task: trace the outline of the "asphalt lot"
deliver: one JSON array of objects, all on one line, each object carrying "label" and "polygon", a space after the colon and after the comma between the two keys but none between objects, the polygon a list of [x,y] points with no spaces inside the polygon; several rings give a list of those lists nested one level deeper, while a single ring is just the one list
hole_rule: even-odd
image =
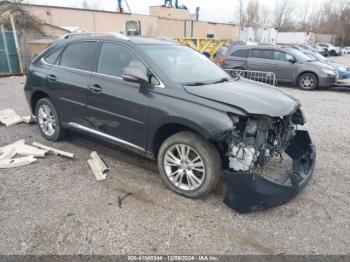
[{"label": "asphalt lot", "polygon": [[[7,170],[0,170],[0,254],[273,254],[350,254],[350,162],[348,158],[350,153],[350,89],[340,88],[307,92],[288,87],[282,89],[300,100],[307,118],[307,127],[317,147],[317,164],[313,178],[303,192],[286,205],[264,211],[242,215],[223,205],[223,185],[206,198],[198,200],[186,199],[170,191],[161,183],[155,163],[130,153],[113,148],[96,140],[74,133],[62,142],[52,144],[44,140],[35,125],[22,124],[8,128],[0,126],[0,147],[24,138],[29,142],[37,141],[57,148],[76,153],[76,158],[71,160],[51,155],[29,166]],[[22,90],[25,79],[21,77],[0,78],[0,109],[11,108],[21,115],[29,114]],[[97,182],[86,162],[92,150],[98,151],[106,160],[112,168],[106,181]],[[350,56],[333,59],[350,65]],[[128,192],[133,194],[123,200],[121,209],[118,204],[118,197],[124,197]]]}]

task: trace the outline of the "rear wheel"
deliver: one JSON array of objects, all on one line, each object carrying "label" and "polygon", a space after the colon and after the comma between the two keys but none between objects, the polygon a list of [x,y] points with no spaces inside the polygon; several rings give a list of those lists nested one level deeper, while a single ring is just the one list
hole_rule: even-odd
[{"label": "rear wheel", "polygon": [[177,193],[190,198],[196,198],[204,196],[208,194],[213,190],[220,180],[221,168],[221,160],[218,152],[212,144],[193,132],[186,132],[188,131],[175,134],[164,141],[160,148],[158,155],[158,167],[163,181],[170,189]]},{"label": "rear wheel", "polygon": [[305,73],[301,75],[298,80],[298,86],[300,89],[310,91],[316,89],[318,86],[318,80],[315,74],[311,73]]},{"label": "rear wheel", "polygon": [[55,107],[49,98],[43,98],[38,101],[36,105],[35,112],[37,123],[42,134],[45,139],[52,141],[56,141],[63,137],[64,131],[60,124],[59,116]]}]

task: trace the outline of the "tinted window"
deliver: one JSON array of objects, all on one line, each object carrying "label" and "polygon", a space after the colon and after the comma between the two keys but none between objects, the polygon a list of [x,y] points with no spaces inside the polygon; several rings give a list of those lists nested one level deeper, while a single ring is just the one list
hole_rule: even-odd
[{"label": "tinted window", "polygon": [[124,67],[135,67],[147,72],[147,68],[139,58],[128,48],[121,45],[110,43],[103,43],[100,54],[98,63],[97,72],[108,75],[117,77],[121,77]]},{"label": "tinted window", "polygon": [[238,50],[237,50],[232,53],[231,54],[230,56],[245,58],[249,57],[248,56],[248,54],[249,50],[247,49],[240,49]]},{"label": "tinted window", "polygon": [[264,59],[274,59],[274,51],[272,50],[256,49],[252,49],[250,55],[250,57]]},{"label": "tinted window", "polygon": [[55,64],[55,63],[61,52],[61,49],[58,50],[50,54],[44,58],[45,61],[50,64]]},{"label": "tinted window", "polygon": [[79,42],[81,43],[76,43],[68,45],[68,46],[63,52],[62,57],[61,55],[60,65],[63,66],[71,68],[83,70],[87,71],[91,71],[92,69],[93,64],[94,60],[95,52],[97,48],[98,42]]}]

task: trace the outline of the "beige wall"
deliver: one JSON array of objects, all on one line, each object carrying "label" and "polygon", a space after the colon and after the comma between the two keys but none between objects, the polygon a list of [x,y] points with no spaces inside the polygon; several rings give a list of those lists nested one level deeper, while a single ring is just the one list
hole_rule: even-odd
[{"label": "beige wall", "polygon": [[[78,26],[93,32],[122,32],[126,20],[137,20],[141,21],[141,30],[143,35],[153,36],[176,37],[185,37],[185,19],[171,19],[157,16],[136,14],[125,14],[113,12],[76,9],[68,8],[44,6],[27,5],[23,5],[24,8],[45,22],[57,26]],[[209,33],[214,34],[215,38],[239,39],[239,27],[228,24],[220,24],[197,21],[193,21],[193,33],[193,37],[205,37]],[[189,18],[190,14],[187,10],[171,8],[157,7],[151,7],[150,10],[161,10],[161,12],[169,11],[177,14],[177,17],[188,19],[187,21],[192,22]]]}]

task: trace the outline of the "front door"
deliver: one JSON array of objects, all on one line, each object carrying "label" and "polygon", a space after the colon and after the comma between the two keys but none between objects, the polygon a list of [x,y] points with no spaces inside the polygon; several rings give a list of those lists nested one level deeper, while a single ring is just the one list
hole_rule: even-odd
[{"label": "front door", "polygon": [[[295,58],[291,55],[285,52],[281,51],[275,51],[274,54],[275,63],[276,65],[274,71],[276,75],[276,79],[280,81],[288,82],[292,82],[295,80],[295,76],[297,68],[297,62]],[[294,60],[296,62],[291,62]]]},{"label": "front door", "polygon": [[141,93],[138,84],[127,82],[122,79],[122,72],[125,67],[137,67],[146,71],[146,67],[136,54],[126,46],[117,43],[105,42],[101,46],[95,74],[93,73],[91,86],[88,96],[88,118],[90,125],[91,133],[101,137],[116,144],[128,147],[143,152],[146,147],[149,106],[150,99],[148,94]]}]

